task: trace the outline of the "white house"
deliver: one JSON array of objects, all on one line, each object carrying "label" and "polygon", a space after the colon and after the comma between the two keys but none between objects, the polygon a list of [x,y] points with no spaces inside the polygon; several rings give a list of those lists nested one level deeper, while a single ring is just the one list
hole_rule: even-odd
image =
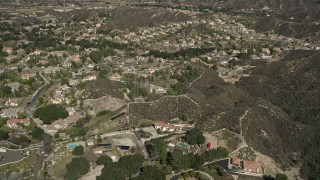
[{"label": "white house", "polygon": [[176,130],[176,127],[168,123],[162,122],[163,121],[158,121],[154,123],[153,124],[155,128],[155,129],[159,130],[158,129],[162,131],[167,131],[172,132]]}]

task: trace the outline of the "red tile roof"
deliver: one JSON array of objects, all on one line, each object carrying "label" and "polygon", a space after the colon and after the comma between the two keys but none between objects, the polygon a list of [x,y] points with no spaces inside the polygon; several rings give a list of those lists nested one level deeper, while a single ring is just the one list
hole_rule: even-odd
[{"label": "red tile roof", "polygon": [[261,164],[259,162],[255,162],[251,161],[243,160],[243,167],[246,171],[247,170],[255,172],[261,172],[262,168]]},{"label": "red tile roof", "polygon": [[156,126],[165,127],[165,128],[170,129],[175,129],[176,127],[168,123],[162,122],[163,121],[158,121],[153,123],[155,127]]},{"label": "red tile roof", "polygon": [[31,120],[25,119],[11,119],[7,121],[7,125],[10,127],[17,125],[19,123],[26,125],[29,125],[30,121]]}]

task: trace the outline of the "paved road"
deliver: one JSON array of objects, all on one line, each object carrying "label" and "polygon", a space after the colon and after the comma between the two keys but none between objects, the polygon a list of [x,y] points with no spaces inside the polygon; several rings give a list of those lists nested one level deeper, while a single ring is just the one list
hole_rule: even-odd
[{"label": "paved road", "polygon": [[[19,161],[25,158],[27,156],[22,154],[23,150],[18,150],[6,149],[6,152],[0,152],[0,160],[2,159],[2,161],[0,161],[0,167],[2,165],[4,165],[10,163],[18,162]],[[3,159],[1,158],[3,157]]]},{"label": "paved road", "polygon": [[49,85],[50,84],[49,80],[44,77],[40,72],[39,74],[43,79],[45,82],[45,84],[40,87],[34,94],[31,101],[25,106],[26,111],[27,110],[31,110],[36,104],[37,99],[40,97]]}]

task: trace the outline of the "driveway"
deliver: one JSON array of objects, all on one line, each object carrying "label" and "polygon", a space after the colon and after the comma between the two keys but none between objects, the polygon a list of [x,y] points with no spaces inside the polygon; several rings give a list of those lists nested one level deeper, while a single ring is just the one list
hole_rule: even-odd
[{"label": "driveway", "polygon": [[18,150],[6,149],[6,152],[0,152],[0,166],[3,165],[10,163],[13,163],[21,160],[25,158],[27,156],[22,154],[23,150]]}]

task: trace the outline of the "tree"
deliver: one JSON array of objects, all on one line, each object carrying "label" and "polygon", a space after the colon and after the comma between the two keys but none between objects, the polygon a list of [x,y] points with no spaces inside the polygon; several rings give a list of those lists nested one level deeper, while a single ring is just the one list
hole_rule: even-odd
[{"label": "tree", "polygon": [[188,116],[186,114],[182,114],[184,115],[181,115],[180,119],[183,121],[187,121],[188,120]]},{"label": "tree", "polygon": [[219,176],[223,176],[224,174],[225,173],[223,168],[219,166],[216,168],[216,169]]},{"label": "tree", "polygon": [[150,156],[151,154],[152,159],[160,161],[161,164],[166,164],[167,156],[167,146],[164,140],[160,139],[154,139],[149,146],[150,152]]},{"label": "tree", "polygon": [[53,104],[38,108],[34,113],[34,115],[36,118],[40,118],[43,122],[45,124],[51,124],[54,120],[63,119],[67,117],[68,117],[68,113],[66,109],[60,105]]},{"label": "tree", "polygon": [[146,166],[142,168],[141,180],[165,180],[166,178],[166,173],[162,170],[155,166]]},{"label": "tree", "polygon": [[60,136],[60,135],[57,131],[54,135],[54,138],[58,139]]},{"label": "tree", "polygon": [[90,168],[90,164],[88,160],[86,158],[82,157],[74,157],[71,162],[66,165],[67,172],[66,177],[66,179],[70,180],[74,180],[78,179],[85,174],[89,172]]},{"label": "tree", "polygon": [[217,147],[219,148],[210,149],[212,150],[208,151],[204,154],[205,156],[206,161],[211,161],[223,158],[228,157],[228,153],[227,149],[222,147]]},{"label": "tree", "polygon": [[279,174],[276,174],[275,180],[288,180],[288,178],[286,174],[282,174],[278,173]]},{"label": "tree", "polygon": [[99,165],[107,165],[113,163],[112,159],[108,156],[106,155],[100,155],[97,160],[96,163]]},{"label": "tree", "polygon": [[23,135],[22,135],[18,138],[18,142],[16,142],[24,147],[28,146],[31,142],[31,140],[27,137]]},{"label": "tree", "polygon": [[9,133],[2,130],[0,130],[0,140],[5,140],[9,138],[8,134]]},{"label": "tree", "polygon": [[130,175],[134,174],[138,172],[142,165],[143,160],[144,162],[144,157],[142,155],[138,154],[134,155],[125,156],[121,157],[118,163],[118,166],[126,169],[128,173],[128,175]]},{"label": "tree", "polygon": [[0,128],[4,126],[7,122],[9,119],[10,118],[6,118],[0,117]]},{"label": "tree", "polygon": [[169,164],[171,164],[175,170],[179,170],[183,169],[191,167],[190,166],[190,160],[188,155],[183,155],[183,152],[180,150],[176,150],[173,152],[168,154],[168,158]]},{"label": "tree", "polygon": [[200,130],[196,128],[195,128],[193,129],[192,129],[186,132],[185,136],[185,140],[186,140],[188,144],[193,145],[199,144],[198,145],[205,143],[205,137],[203,136],[203,132]]},{"label": "tree", "polygon": [[126,174],[120,171],[122,170],[118,168],[117,169],[115,164],[109,164],[108,166],[104,166],[104,167],[101,172],[101,175],[96,177],[96,180],[122,180],[126,179]]},{"label": "tree", "polygon": [[190,161],[191,165],[191,168],[196,169],[198,169],[204,164],[205,160],[203,155],[196,155],[196,156],[192,154],[190,155],[189,156]]},{"label": "tree", "polygon": [[72,154],[76,156],[80,156],[83,155],[84,151],[84,147],[80,145],[80,146],[75,147],[72,152]]},{"label": "tree", "polygon": [[42,140],[43,140],[44,132],[45,131],[41,128],[37,127],[32,131],[31,135],[33,139]]},{"label": "tree", "polygon": [[98,135],[97,142],[100,143],[102,142],[102,139],[100,135]]}]

